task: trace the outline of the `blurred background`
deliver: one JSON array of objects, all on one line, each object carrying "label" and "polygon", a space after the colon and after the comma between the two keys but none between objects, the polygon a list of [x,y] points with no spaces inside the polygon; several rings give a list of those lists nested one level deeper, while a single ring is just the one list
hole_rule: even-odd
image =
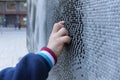
[{"label": "blurred background", "polygon": [[21,58],[22,57],[28,52],[26,46],[26,35],[27,19],[27,4],[26,0],[0,0],[0,70],[6,67],[11,66],[15,66],[16,64]]},{"label": "blurred background", "polygon": [[26,0],[0,0],[0,25],[3,27],[16,27],[20,25],[22,27],[26,27],[27,15],[27,5]]}]

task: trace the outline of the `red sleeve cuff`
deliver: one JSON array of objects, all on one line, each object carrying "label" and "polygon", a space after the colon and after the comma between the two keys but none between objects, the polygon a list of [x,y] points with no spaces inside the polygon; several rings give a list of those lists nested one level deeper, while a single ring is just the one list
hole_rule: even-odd
[{"label": "red sleeve cuff", "polygon": [[44,48],[41,48],[41,50],[44,50],[50,53],[53,57],[55,61],[55,65],[57,62],[57,57],[54,52],[50,49],[46,47],[42,47]]}]

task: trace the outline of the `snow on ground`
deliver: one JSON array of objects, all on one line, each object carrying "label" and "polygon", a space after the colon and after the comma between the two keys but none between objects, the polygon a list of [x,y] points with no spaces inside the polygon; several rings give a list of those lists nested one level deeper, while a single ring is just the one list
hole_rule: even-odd
[{"label": "snow on ground", "polygon": [[27,29],[23,28],[20,30],[12,28],[0,28],[0,70],[7,67],[11,67],[16,65],[16,64],[21,58],[22,57],[28,52],[26,46],[26,30]]}]

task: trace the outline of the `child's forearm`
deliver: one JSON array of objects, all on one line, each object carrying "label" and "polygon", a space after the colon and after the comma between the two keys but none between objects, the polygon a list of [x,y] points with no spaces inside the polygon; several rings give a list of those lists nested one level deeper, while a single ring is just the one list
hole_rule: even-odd
[{"label": "child's forearm", "polygon": [[55,64],[57,60],[57,58],[54,53],[55,52],[53,52],[48,48],[42,48],[41,51],[36,54],[31,54],[33,53],[28,54],[24,57],[22,59],[16,66],[17,67],[12,68],[8,68],[3,70],[3,71],[0,72],[0,80],[9,80],[7,79],[12,80],[46,80],[48,76],[48,74],[50,70]]}]

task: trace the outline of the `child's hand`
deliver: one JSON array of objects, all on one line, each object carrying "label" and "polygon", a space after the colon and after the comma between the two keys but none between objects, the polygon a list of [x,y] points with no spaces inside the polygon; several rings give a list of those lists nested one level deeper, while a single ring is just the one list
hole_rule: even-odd
[{"label": "child's hand", "polygon": [[65,43],[68,43],[69,44],[71,40],[72,39],[68,36],[68,32],[64,27],[64,21],[60,21],[59,23],[55,23],[51,34],[49,40],[47,47],[51,49],[55,54],[58,58],[59,57],[62,51],[62,49]]}]

